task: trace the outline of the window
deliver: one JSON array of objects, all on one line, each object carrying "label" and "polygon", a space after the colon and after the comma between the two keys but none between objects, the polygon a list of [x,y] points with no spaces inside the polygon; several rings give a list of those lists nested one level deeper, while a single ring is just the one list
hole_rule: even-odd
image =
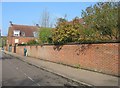
[{"label": "window", "polygon": [[14,32],[13,36],[20,36],[20,31],[18,30],[14,30]]},{"label": "window", "polygon": [[14,34],[14,36],[19,36],[19,34]]},{"label": "window", "polygon": [[19,39],[15,39],[15,43],[19,43]]},{"label": "window", "polygon": [[22,36],[25,36],[25,32],[22,32]]},{"label": "window", "polygon": [[38,32],[33,32],[33,36],[36,37],[38,37]]}]

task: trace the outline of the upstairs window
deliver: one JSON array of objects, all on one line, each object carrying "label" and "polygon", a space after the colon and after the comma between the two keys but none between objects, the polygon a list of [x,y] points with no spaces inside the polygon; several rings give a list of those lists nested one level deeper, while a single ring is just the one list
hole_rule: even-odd
[{"label": "upstairs window", "polygon": [[19,36],[19,34],[14,34],[14,36]]},{"label": "upstairs window", "polygon": [[38,37],[38,32],[33,32],[33,36],[36,37]]},{"label": "upstairs window", "polygon": [[14,30],[13,36],[20,36],[20,31],[18,30]]},{"label": "upstairs window", "polygon": [[25,32],[22,32],[22,36],[25,36]]}]

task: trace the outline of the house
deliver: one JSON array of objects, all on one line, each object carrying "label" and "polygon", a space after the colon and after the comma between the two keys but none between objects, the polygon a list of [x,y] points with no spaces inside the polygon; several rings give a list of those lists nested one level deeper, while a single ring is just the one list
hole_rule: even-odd
[{"label": "house", "polygon": [[[84,19],[82,18],[75,18],[74,21],[76,21],[81,24],[84,25],[85,25]],[[69,23],[73,23],[73,20],[69,22]]]},{"label": "house", "polygon": [[12,46],[16,46],[18,44],[25,44],[29,41],[35,39],[37,39],[38,35],[38,31],[40,27],[39,26],[37,23],[36,26],[23,25],[13,24],[10,20],[10,26],[8,30],[7,42],[7,46],[9,47]]}]

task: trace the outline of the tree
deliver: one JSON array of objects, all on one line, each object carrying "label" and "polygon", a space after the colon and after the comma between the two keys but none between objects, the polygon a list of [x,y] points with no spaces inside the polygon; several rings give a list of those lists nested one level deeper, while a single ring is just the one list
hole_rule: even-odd
[{"label": "tree", "polygon": [[78,42],[80,35],[80,31],[81,25],[77,19],[72,20],[74,21],[68,22],[67,23],[66,19],[62,19],[60,18],[57,26],[52,33],[52,39],[54,44],[64,44],[70,42]]},{"label": "tree", "polygon": [[60,24],[64,22],[68,22],[67,18],[66,20],[67,14],[65,14],[64,18],[60,17],[62,18],[57,18],[56,27],[60,25]]},{"label": "tree", "polygon": [[48,11],[47,10],[46,8],[45,11],[44,9],[41,17],[41,27],[49,27],[50,25],[50,15]]},{"label": "tree", "polygon": [[87,10],[83,11],[82,12],[82,17],[83,17],[86,24],[89,29],[93,29],[97,32],[95,33],[100,33],[98,34],[101,40],[117,40],[119,36],[118,23],[118,3],[112,2],[102,2],[95,4],[93,7],[91,6],[85,9]]},{"label": "tree", "polygon": [[52,34],[52,28],[40,28],[39,35],[39,42],[43,44],[44,43],[52,43],[52,38],[51,40]]}]

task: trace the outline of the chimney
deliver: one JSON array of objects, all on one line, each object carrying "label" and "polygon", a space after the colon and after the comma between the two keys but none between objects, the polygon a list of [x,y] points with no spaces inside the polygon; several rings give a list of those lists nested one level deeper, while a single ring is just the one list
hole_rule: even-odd
[{"label": "chimney", "polygon": [[37,27],[39,27],[39,24],[36,24]]},{"label": "chimney", "polygon": [[11,20],[10,22],[9,20],[10,25],[12,26],[13,25]]}]

